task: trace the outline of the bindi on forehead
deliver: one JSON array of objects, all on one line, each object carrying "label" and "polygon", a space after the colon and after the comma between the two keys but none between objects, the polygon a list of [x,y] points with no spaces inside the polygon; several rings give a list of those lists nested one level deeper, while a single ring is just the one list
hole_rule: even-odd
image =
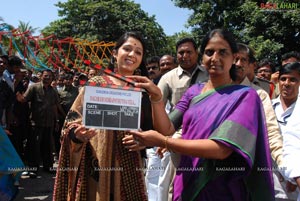
[{"label": "bindi on forehead", "polygon": [[140,44],[139,44],[135,42],[132,44],[134,47],[140,47]]}]

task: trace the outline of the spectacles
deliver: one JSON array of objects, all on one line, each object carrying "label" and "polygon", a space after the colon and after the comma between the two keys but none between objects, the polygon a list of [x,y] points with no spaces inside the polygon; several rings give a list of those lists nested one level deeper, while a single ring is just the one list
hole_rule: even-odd
[{"label": "spectacles", "polygon": [[146,67],[149,72],[151,69],[153,70],[156,70],[160,67],[156,66],[148,66],[150,67]]}]

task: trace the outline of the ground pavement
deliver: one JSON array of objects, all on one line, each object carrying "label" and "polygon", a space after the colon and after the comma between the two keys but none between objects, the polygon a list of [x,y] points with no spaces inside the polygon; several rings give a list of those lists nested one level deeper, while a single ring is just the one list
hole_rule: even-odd
[{"label": "ground pavement", "polygon": [[52,197],[53,189],[55,178],[55,173],[50,173],[42,170],[42,167],[41,170],[39,170],[37,178],[29,178],[29,176],[22,176],[20,180],[19,192],[18,193],[16,197],[13,201],[52,201]]}]

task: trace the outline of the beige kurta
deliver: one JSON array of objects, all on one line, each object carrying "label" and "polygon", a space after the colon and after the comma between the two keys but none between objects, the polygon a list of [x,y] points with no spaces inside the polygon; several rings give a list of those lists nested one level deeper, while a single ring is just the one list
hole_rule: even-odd
[{"label": "beige kurta", "polygon": [[[147,200],[142,163],[140,152],[129,152],[122,143],[122,139],[127,133],[123,131],[102,130],[98,129],[97,134],[87,143],[76,143],[71,140],[69,134],[71,129],[81,124],[82,118],[84,88],[83,88],[71,108],[67,116],[65,124],[62,133],[62,144],[56,177],[53,200],[59,201],[74,200],[89,200],[93,201],[126,200],[130,201],[135,200]],[[113,84],[109,77],[105,76],[95,77],[90,80],[99,83]]]}]

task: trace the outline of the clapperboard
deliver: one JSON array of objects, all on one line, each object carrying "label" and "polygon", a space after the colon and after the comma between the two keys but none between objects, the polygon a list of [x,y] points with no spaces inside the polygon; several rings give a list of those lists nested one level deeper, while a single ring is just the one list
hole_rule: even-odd
[{"label": "clapperboard", "polygon": [[[85,88],[83,108],[83,124],[88,128],[94,128],[116,130],[136,130],[140,128],[141,105],[142,95],[143,89],[130,86],[104,85],[100,85],[92,82],[88,82]],[[134,86],[134,81],[123,76],[115,73],[107,69],[102,69],[104,73],[108,74],[124,81]]]}]

